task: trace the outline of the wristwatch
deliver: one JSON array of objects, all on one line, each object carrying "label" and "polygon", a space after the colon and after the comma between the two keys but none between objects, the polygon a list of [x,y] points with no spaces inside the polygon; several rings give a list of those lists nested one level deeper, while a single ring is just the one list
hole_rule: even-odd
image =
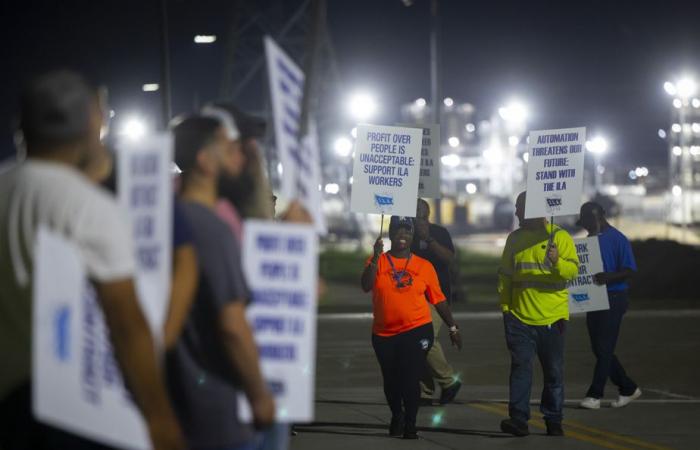
[{"label": "wristwatch", "polygon": [[458,332],[459,330],[459,328],[456,324],[449,327],[449,330],[450,334],[453,334]]}]

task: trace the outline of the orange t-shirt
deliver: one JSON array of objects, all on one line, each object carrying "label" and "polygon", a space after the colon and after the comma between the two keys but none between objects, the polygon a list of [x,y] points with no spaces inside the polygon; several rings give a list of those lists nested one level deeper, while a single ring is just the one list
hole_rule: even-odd
[{"label": "orange t-shirt", "polygon": [[[405,266],[407,274],[402,279],[408,286],[399,288],[394,278],[391,266],[388,259],[388,253],[382,253],[377,262],[378,268],[373,291],[373,310],[374,316],[373,333],[380,336],[392,336],[432,322],[428,301],[434,305],[447,299],[441,290],[436,272],[432,264],[426,260],[413,254],[406,268],[407,259],[391,257],[396,272],[401,273]],[[413,281],[408,285],[409,278]],[[369,264],[371,258],[366,261]]]}]

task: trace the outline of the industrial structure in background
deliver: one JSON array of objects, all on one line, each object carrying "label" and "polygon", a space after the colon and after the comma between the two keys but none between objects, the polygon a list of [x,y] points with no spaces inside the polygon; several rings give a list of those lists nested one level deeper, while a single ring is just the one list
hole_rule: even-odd
[{"label": "industrial structure in background", "polygon": [[700,223],[700,98],[696,97],[697,91],[697,85],[693,79],[685,77],[675,82],[668,81],[664,83],[664,90],[673,98],[672,102],[671,125],[669,130],[659,130],[660,137],[667,138],[669,155],[668,163],[669,183],[669,202],[668,220],[672,223],[686,226]]}]

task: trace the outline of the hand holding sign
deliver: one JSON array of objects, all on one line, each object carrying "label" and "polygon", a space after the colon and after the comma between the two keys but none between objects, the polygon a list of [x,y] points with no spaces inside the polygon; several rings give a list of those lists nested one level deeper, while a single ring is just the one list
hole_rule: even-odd
[{"label": "hand holding sign", "polygon": [[379,257],[383,251],[383,238],[380,236],[376,241],[374,245],[374,257],[375,259]]},{"label": "hand holding sign", "polygon": [[551,242],[548,246],[547,253],[546,255],[553,267],[557,264],[559,256],[558,251],[556,244],[557,243]]}]

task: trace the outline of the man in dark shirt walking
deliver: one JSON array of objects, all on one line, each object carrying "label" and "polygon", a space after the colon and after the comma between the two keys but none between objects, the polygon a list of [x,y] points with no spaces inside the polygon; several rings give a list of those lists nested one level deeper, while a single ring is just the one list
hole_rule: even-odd
[{"label": "man in dark shirt walking", "polygon": [[[415,227],[415,238],[412,245],[411,252],[427,260],[432,263],[437,273],[440,286],[448,301],[451,302],[452,289],[450,273],[450,269],[455,260],[455,249],[449,232],[443,227],[429,222],[430,208],[428,203],[422,199],[418,199]],[[431,315],[433,316],[434,344],[428,353],[427,360],[429,368],[421,382],[422,399],[426,402],[431,402],[435,391],[435,380],[441,388],[439,403],[444,405],[453,401],[461,387],[459,376],[447,361],[437,336],[442,323],[434,308],[431,304]]]}]

